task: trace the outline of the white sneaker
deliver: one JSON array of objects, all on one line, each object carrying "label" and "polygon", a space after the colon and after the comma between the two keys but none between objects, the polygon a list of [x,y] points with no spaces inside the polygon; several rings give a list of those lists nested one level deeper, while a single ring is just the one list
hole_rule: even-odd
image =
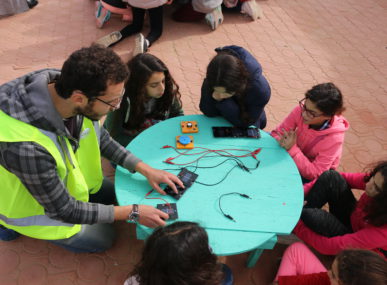
[{"label": "white sneaker", "polygon": [[214,30],[221,24],[222,24],[224,18],[222,12],[221,5],[217,7],[210,13],[207,13],[205,17],[205,19],[207,23],[211,28],[213,30]]},{"label": "white sneaker", "polygon": [[94,43],[99,44],[105,47],[108,47],[118,42],[122,37],[121,33],[119,31],[115,31],[99,39]]},{"label": "white sneaker", "polygon": [[259,18],[262,18],[262,10],[255,0],[249,0],[251,1],[243,2],[241,8],[241,13],[245,14],[251,17],[253,21],[254,21]]},{"label": "white sneaker", "polygon": [[133,57],[141,53],[141,54],[147,51],[148,49],[149,43],[148,45],[148,40],[146,40],[144,36],[140,33],[136,35],[135,40],[135,46],[133,52]]}]

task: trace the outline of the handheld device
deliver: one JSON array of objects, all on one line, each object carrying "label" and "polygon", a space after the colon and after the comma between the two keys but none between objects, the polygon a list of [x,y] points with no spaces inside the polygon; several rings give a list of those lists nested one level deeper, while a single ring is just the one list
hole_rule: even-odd
[{"label": "handheld device", "polygon": [[193,149],[194,147],[194,141],[192,136],[187,135],[183,135],[181,136],[177,136],[176,139],[176,148],[181,149]]},{"label": "handheld device", "polygon": [[168,204],[157,204],[157,209],[158,209],[169,215],[169,219],[172,220],[174,220],[178,218],[178,215],[176,203],[170,203]]},{"label": "handheld device", "polygon": [[219,137],[223,137],[242,138],[240,137],[247,138],[260,138],[260,134],[259,129],[255,128],[251,128],[231,127],[212,127],[214,137],[219,138]]},{"label": "handheld device", "polygon": [[181,124],[182,133],[197,133],[198,131],[198,125],[196,121],[182,121]]},{"label": "handheld device", "polygon": [[177,185],[176,185],[178,192],[179,193],[175,193],[170,186],[167,186],[164,190],[167,194],[173,197],[178,200],[182,197],[182,196],[188,189],[191,186],[198,176],[199,175],[190,171],[185,168],[182,168],[180,172],[177,176],[183,183],[185,187],[184,189]]}]

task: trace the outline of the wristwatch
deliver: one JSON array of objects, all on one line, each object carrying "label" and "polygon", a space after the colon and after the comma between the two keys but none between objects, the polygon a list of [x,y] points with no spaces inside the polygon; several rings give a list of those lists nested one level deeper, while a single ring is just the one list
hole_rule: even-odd
[{"label": "wristwatch", "polygon": [[137,222],[139,219],[139,208],[137,204],[133,204],[132,206],[132,210],[128,217],[129,220],[133,222]]}]

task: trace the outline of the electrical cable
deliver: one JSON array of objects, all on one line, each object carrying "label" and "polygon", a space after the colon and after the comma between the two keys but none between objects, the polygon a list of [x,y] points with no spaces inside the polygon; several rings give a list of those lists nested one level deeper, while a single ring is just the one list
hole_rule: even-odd
[{"label": "electrical cable", "polygon": [[237,192],[229,192],[231,193],[226,193],[221,195],[218,199],[218,205],[220,210],[224,217],[235,222],[237,221],[230,215],[225,213],[222,208],[221,205],[221,199],[226,196],[231,195],[238,195],[244,198],[251,199],[252,199],[251,197],[246,194],[241,193]]}]

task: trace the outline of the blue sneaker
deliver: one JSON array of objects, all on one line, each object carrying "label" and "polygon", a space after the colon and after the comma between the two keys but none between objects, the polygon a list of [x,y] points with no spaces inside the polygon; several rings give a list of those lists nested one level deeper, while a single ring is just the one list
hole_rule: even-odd
[{"label": "blue sneaker", "polygon": [[0,240],[3,241],[11,241],[18,238],[21,235],[15,231],[4,227],[5,226],[0,225]]}]

